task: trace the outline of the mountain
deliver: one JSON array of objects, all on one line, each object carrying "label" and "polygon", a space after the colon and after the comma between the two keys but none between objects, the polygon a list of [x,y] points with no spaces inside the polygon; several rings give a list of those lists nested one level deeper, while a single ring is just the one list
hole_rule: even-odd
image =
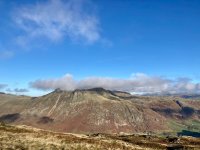
[{"label": "mountain", "polygon": [[99,132],[104,133],[118,133],[123,132],[127,133],[142,132],[159,132],[178,131],[190,128],[193,130],[199,130],[200,108],[200,100],[185,99],[180,97],[168,96],[134,96],[128,93],[119,91],[111,91],[100,88],[92,88],[94,89],[67,91],[65,91],[58,89],[44,96],[34,98],[23,96],[17,96],[4,94],[0,94],[0,121],[13,124],[23,124],[50,130],[62,132],[85,133],[95,133]]}]

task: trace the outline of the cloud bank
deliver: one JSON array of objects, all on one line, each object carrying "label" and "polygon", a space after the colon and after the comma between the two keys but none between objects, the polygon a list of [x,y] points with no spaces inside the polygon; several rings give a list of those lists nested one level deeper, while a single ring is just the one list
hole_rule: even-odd
[{"label": "cloud bank", "polygon": [[[88,43],[92,43],[100,39],[99,26],[99,21],[97,16],[95,16],[93,11],[89,9],[91,4],[86,0],[66,0],[68,1],[62,0],[47,0],[49,1],[38,2],[34,5],[27,5],[16,9],[14,16],[14,21],[20,29],[24,32],[24,36],[23,40],[26,40],[26,38],[30,38],[45,37],[52,41],[57,41],[67,37],[74,40],[83,40]],[[21,37],[18,38],[21,39]]]},{"label": "cloud bank", "polygon": [[105,77],[88,77],[81,80],[75,80],[73,76],[69,74],[67,74],[64,76],[60,78],[52,79],[48,79],[44,80],[40,79],[32,82],[30,82],[30,86],[37,89],[42,90],[52,90],[58,88],[69,91],[77,89],[87,89],[91,88],[100,87],[110,90],[117,90],[130,92],[135,93],[144,93],[142,94],[149,93],[169,93],[173,94],[182,93],[200,93],[200,83],[193,83],[191,79],[186,78],[168,79],[164,77],[158,76],[149,76],[145,74],[141,73],[135,73],[137,74],[133,74],[130,78],[126,79],[113,78]]}]

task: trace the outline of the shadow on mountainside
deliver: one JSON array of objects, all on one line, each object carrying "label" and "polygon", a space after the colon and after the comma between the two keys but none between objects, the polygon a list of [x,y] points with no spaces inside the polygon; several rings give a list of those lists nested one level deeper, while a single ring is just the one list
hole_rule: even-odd
[{"label": "shadow on mountainside", "polygon": [[177,133],[179,137],[180,136],[190,136],[199,138],[200,137],[200,133],[199,132],[195,132],[186,130],[182,130],[182,131]]},{"label": "shadow on mountainside", "polygon": [[18,113],[13,113],[15,114],[10,114],[2,115],[0,118],[0,122],[9,123],[15,122],[16,120],[20,118],[20,114]]}]

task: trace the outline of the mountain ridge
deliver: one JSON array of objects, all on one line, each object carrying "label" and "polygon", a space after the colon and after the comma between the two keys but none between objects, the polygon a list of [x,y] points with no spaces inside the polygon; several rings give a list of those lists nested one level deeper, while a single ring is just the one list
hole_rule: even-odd
[{"label": "mountain ridge", "polygon": [[[66,91],[59,89],[57,89],[52,92],[42,96],[34,98],[19,96],[10,96],[13,98],[6,103],[1,102],[2,101],[6,102],[0,97],[0,108],[4,108],[7,104],[7,108],[16,108],[11,112],[2,109],[0,115],[0,121],[7,120],[14,124],[22,124],[29,125],[45,129],[49,129],[55,131],[64,132],[87,133],[101,132],[108,133],[117,133],[124,132],[128,133],[139,132],[162,131],[173,130],[167,122],[178,122],[180,123],[185,120],[198,120],[200,117],[200,108],[198,104],[200,104],[198,100],[195,101],[181,98],[164,96],[138,96],[132,95],[126,92],[106,90],[102,88],[94,88],[90,89],[79,89],[72,91]],[[22,105],[19,105],[13,106],[16,102]],[[17,119],[12,120],[14,116],[18,116]]]}]

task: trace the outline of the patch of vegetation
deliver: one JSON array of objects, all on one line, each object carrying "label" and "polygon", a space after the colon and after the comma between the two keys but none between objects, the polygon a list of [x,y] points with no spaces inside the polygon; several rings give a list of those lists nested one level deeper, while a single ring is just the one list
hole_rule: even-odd
[{"label": "patch of vegetation", "polygon": [[186,130],[187,128],[187,126],[181,122],[176,121],[172,120],[170,120],[169,123],[169,127],[175,132],[179,132],[183,130]]},{"label": "patch of vegetation", "polygon": [[[198,120],[185,120],[181,122],[176,121],[172,120],[170,122],[169,120],[169,125],[172,130],[171,132],[165,132],[161,134],[166,135],[185,135],[192,136],[194,135],[194,137],[198,137],[196,136],[197,134],[195,133],[199,133],[200,129],[200,121]],[[191,134],[188,133],[190,132]],[[186,132],[187,130],[187,134]],[[193,132],[194,134],[192,134]]]},{"label": "patch of vegetation", "polygon": [[187,129],[188,131],[199,132],[200,130],[200,121],[198,120],[190,120],[185,123],[187,125]]}]

